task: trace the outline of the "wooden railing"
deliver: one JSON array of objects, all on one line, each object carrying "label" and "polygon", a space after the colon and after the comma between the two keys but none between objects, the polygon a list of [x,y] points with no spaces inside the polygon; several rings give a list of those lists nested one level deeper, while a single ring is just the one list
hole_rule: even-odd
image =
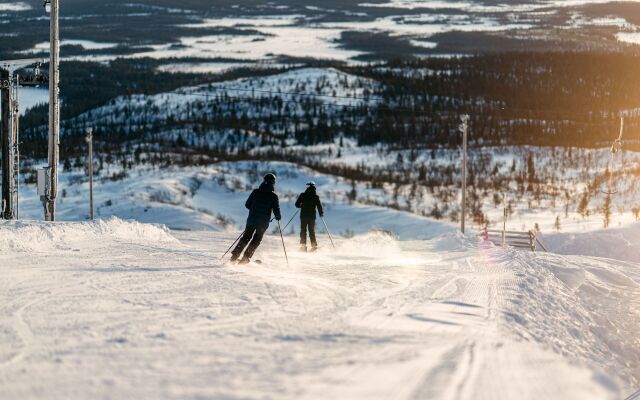
[{"label": "wooden railing", "polygon": [[640,399],[640,389],[629,396],[624,399],[626,400],[636,400]]},{"label": "wooden railing", "polygon": [[548,250],[537,236],[534,231],[520,232],[516,231],[496,230],[484,230],[481,235],[484,239],[493,243],[497,246],[505,247],[506,246],[531,250],[532,251],[536,251],[538,244],[546,253]]},{"label": "wooden railing", "polygon": [[542,242],[533,230],[525,232],[511,231],[507,231],[506,228],[508,217],[507,198],[505,193],[502,194],[504,207],[503,212],[502,230],[491,230],[485,229],[480,235],[484,240],[489,241],[498,246],[504,247],[509,246],[517,248],[529,249],[535,252],[538,244],[544,252],[549,252]]}]

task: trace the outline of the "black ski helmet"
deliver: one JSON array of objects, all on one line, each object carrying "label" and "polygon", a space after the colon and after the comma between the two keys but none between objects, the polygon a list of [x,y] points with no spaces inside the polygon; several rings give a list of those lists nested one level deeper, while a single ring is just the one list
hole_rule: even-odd
[{"label": "black ski helmet", "polygon": [[267,173],[264,177],[264,181],[271,184],[275,184],[276,182],[276,175],[273,173]]}]

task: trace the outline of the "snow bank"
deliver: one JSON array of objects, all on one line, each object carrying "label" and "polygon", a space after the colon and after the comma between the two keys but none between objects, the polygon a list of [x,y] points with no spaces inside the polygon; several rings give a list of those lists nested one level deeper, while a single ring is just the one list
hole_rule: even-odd
[{"label": "snow bank", "polygon": [[[335,249],[332,245],[328,236],[324,234],[318,234],[319,249],[312,256],[308,253],[297,251],[298,237],[284,237],[291,267],[295,270],[302,265],[324,268],[330,265],[351,268],[355,267],[363,269],[390,268],[425,265],[428,261],[421,252],[414,251],[412,247],[417,241],[408,242],[399,240],[392,235],[381,231],[372,231],[367,233],[359,234],[349,238],[339,237],[333,237]],[[287,268],[283,255],[282,248],[278,238],[278,244],[273,251],[258,250],[257,257],[269,259],[269,265],[281,269]],[[294,239],[296,244],[292,247]]]},{"label": "snow bank", "polygon": [[83,244],[97,244],[107,240],[114,241],[157,243],[177,243],[176,239],[171,236],[168,229],[161,225],[144,224],[133,221],[124,221],[115,217],[108,220],[100,220],[94,223],[84,222],[73,223],[67,222],[46,223],[32,221],[6,222],[0,223],[0,251],[44,251],[68,249],[72,246]]},{"label": "snow bank", "polygon": [[399,244],[395,238],[390,234],[383,232],[372,232],[365,234],[356,236],[340,243],[337,249],[340,253],[361,253],[366,252],[367,255],[375,257],[380,256],[385,256],[391,253],[397,253],[401,251]]},{"label": "snow bank", "polygon": [[422,263],[424,259],[402,249],[401,244],[395,237],[388,233],[377,231],[373,231],[365,234],[358,235],[346,240],[339,240],[336,244],[336,248],[333,252],[330,246],[325,247],[327,257],[335,258],[337,256],[349,260],[360,259],[367,260],[367,265],[376,265],[387,264],[396,266],[418,264]]},{"label": "snow bank", "polygon": [[[493,263],[508,265],[519,277],[510,294],[512,304],[505,313],[507,325],[524,339],[543,343],[568,358],[581,360],[591,365],[602,365],[609,376],[618,377],[631,388],[640,384],[640,349],[637,345],[637,333],[640,329],[640,272],[637,265],[611,260],[577,256],[565,256],[547,253],[531,253],[510,250],[494,254],[492,258]],[[605,244],[594,247],[595,253],[605,248]]]},{"label": "snow bank", "polygon": [[608,258],[624,261],[635,262],[640,262],[640,247],[636,244],[640,242],[640,223],[635,224],[620,228],[610,229],[584,233],[562,233],[546,235],[543,236],[544,244],[548,247],[551,252],[559,254],[589,256]]}]

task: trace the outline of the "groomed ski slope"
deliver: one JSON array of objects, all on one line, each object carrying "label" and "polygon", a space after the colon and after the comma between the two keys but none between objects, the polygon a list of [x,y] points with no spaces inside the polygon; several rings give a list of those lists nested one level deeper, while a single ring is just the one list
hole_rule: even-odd
[{"label": "groomed ski slope", "polygon": [[577,256],[542,255],[502,250],[448,233],[427,241],[398,241],[381,234],[365,234],[337,240],[338,250],[331,250],[324,235],[320,239],[325,246],[317,255],[296,252],[294,238],[286,238],[291,266],[286,265],[278,236],[269,235],[257,255],[265,264],[244,266],[222,264],[219,258],[236,236],[235,232],[172,232],[160,227],[113,219],[97,223],[0,223],[0,386],[1,399],[326,399],[616,399],[631,391],[638,379],[637,310],[638,288],[635,264]]}]

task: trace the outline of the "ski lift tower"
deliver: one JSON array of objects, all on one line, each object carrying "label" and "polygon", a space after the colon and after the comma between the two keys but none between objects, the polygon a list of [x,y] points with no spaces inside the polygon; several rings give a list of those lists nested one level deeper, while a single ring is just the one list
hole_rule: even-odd
[{"label": "ski lift tower", "polygon": [[31,65],[36,65],[35,71],[39,71],[42,60],[36,59],[28,59],[24,60],[0,61],[0,107],[1,111],[0,136],[2,160],[2,191],[0,209],[0,218],[7,219],[18,219],[19,180],[19,121],[18,88],[20,84],[20,77],[15,72]]}]

